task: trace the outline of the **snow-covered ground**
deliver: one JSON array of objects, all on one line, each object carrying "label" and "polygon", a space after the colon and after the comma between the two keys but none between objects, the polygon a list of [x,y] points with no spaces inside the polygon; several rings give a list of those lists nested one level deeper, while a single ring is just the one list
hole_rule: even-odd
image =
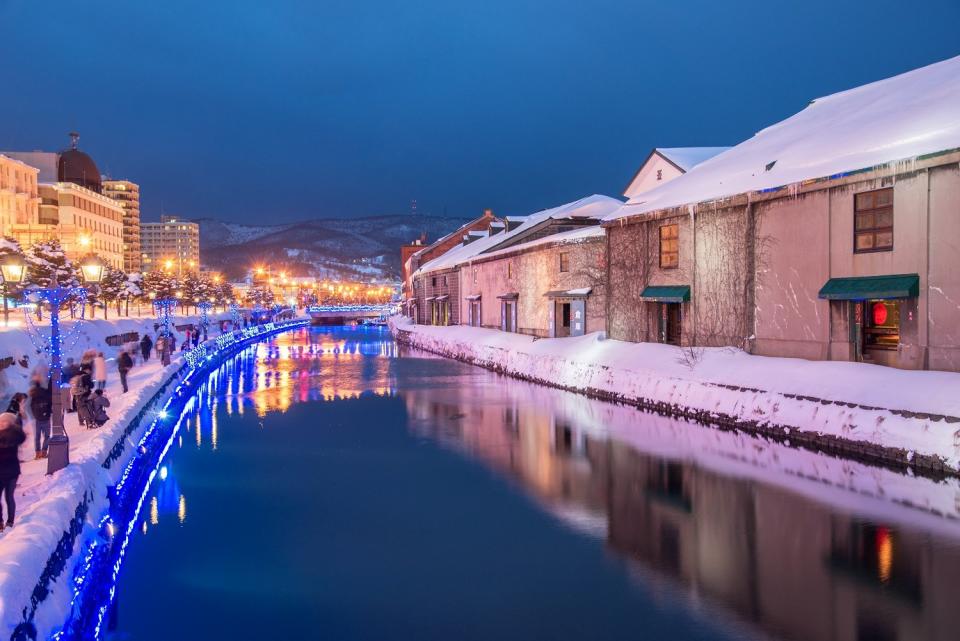
[{"label": "snow-covered ground", "polygon": [[939,462],[956,472],[960,465],[960,373],[902,370],[861,363],[817,361],[755,356],[727,348],[704,348],[693,363],[686,350],[668,345],[605,340],[601,334],[557,339],[535,339],[529,336],[466,326],[443,327],[415,325],[405,318],[396,318],[391,325],[402,341],[423,349],[538,382],[735,425],[754,428],[792,440],[848,450],[864,456],[936,468]]},{"label": "snow-covered ground", "polygon": [[[123,433],[130,421],[151,398],[183,365],[183,356],[178,352],[170,366],[162,367],[155,357],[145,364],[139,361],[129,375],[129,393],[122,394],[114,358],[119,348],[108,346],[104,340],[109,336],[136,331],[154,336],[153,325],[157,319],[146,317],[87,321],[80,326],[75,344],[65,346],[65,356],[75,355],[78,359],[83,350],[93,347],[102,350],[108,359],[108,382],[105,393],[112,403],[107,414],[112,418],[104,427],[94,430],[80,429],[76,413],[66,414],[65,427],[70,438],[71,466],[52,476],[46,476],[46,460],[34,460],[33,424],[30,420],[25,427],[28,439],[20,448],[22,472],[16,491],[17,515],[15,526],[0,533],[0,636],[7,638],[23,615],[22,609],[30,603],[31,594],[53,551],[69,526],[84,493],[90,491],[89,515],[100,514],[106,507],[106,492],[90,490],[112,484],[123,466],[115,465],[109,472],[102,465],[107,454]],[[13,392],[26,390],[29,376],[39,357],[26,329],[13,327],[0,330],[0,358],[12,356],[15,362],[0,373],[0,400],[6,405]],[[62,613],[69,590],[60,589],[52,597],[60,607],[38,610],[36,623],[41,631],[63,624]],[[175,317],[175,325],[196,322],[198,317]],[[135,432],[128,438],[134,443],[139,435]],[[64,329],[69,334],[73,323],[66,323]]]}]

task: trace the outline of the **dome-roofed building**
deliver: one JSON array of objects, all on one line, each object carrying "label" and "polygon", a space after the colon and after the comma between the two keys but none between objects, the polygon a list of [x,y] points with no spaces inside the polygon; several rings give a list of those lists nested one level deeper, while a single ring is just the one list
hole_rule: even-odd
[{"label": "dome-roofed building", "polygon": [[87,154],[78,149],[79,133],[70,132],[71,145],[61,152],[29,151],[25,152],[15,151],[2,153],[37,170],[39,210],[37,218],[24,224],[1,225],[0,234],[15,237],[25,249],[38,242],[54,239],[59,241],[69,259],[75,261],[90,253],[95,253],[113,268],[123,269],[125,265],[124,229],[127,222],[123,205],[119,200],[103,194],[101,176],[96,164]]},{"label": "dome-roofed building", "polygon": [[58,181],[73,183],[99,193],[102,191],[100,172],[92,158],[87,154],[78,149],[79,134],[75,132],[70,132],[71,147],[59,154],[57,169]]}]

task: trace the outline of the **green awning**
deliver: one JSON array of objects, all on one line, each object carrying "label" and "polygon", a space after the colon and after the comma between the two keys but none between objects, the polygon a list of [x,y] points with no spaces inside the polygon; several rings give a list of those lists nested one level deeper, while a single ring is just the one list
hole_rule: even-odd
[{"label": "green awning", "polygon": [[677,286],[647,286],[641,293],[641,298],[646,301],[676,303],[689,302],[691,286],[679,285]]},{"label": "green awning", "polygon": [[820,299],[837,300],[896,299],[917,297],[919,293],[919,276],[915,274],[890,275],[861,277],[830,278],[818,293]]}]

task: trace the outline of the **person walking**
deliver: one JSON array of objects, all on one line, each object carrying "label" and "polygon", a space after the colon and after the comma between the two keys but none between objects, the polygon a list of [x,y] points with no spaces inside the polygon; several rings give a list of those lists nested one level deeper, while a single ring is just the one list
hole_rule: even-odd
[{"label": "person walking", "polygon": [[33,415],[34,423],[35,459],[46,458],[48,450],[48,441],[50,436],[51,424],[53,390],[47,379],[34,378],[28,391],[30,411]]},{"label": "person walking", "polygon": [[92,381],[89,371],[82,367],[79,373],[70,381],[70,389],[73,399],[73,403],[76,408],[80,425],[88,428],[92,428],[92,416],[90,412],[89,399],[91,393]]},{"label": "person walking", "polygon": [[66,365],[63,366],[62,371],[62,383],[69,383],[70,379],[79,372],[79,367],[73,357],[69,357],[66,361]]},{"label": "person walking", "polygon": [[[76,363],[74,358],[70,357],[67,361],[66,365],[62,368],[61,385],[65,384],[69,385],[72,380],[79,372],[79,367]],[[72,395],[65,399],[66,412],[71,413],[76,411],[76,408],[73,404],[73,399]]]},{"label": "person walking", "polygon": [[140,342],[140,349],[144,364],[149,361],[151,352],[153,346],[153,342],[148,334],[145,333],[142,338]]},{"label": "person walking", "polygon": [[95,382],[95,389],[103,390],[105,388],[107,376],[107,371],[106,360],[102,351],[99,351],[93,360],[93,379]]},{"label": "person walking", "polygon": [[92,375],[94,358],[95,359],[97,354],[97,350],[93,349],[88,349],[83,352],[80,363],[80,369],[87,369]]},{"label": "person walking", "polygon": [[158,341],[158,348],[160,352],[161,365],[165,366],[171,365],[171,337],[163,336]]},{"label": "person walking", "polygon": [[117,360],[117,366],[123,393],[128,391],[127,375],[134,365],[133,360],[128,350],[121,350]]},{"label": "person walking", "polygon": [[2,506],[0,506],[0,532],[6,527],[13,527],[16,513],[16,506],[14,493],[20,473],[19,447],[26,440],[26,436],[15,415],[5,412],[0,415],[0,494],[4,495],[6,506],[6,521],[3,520]]}]

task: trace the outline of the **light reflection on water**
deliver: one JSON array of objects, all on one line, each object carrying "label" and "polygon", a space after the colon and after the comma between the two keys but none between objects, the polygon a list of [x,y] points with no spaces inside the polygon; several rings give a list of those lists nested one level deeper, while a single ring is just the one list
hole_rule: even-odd
[{"label": "light reflection on water", "polygon": [[[569,531],[602,546],[629,569],[642,598],[667,609],[676,607],[701,623],[674,638],[745,638],[757,636],[809,640],[953,639],[960,628],[960,603],[954,585],[960,570],[957,521],[937,516],[958,508],[957,482],[939,483],[788,448],[735,433],[714,430],[504,378],[454,362],[398,348],[384,332],[367,329],[322,328],[289,333],[240,354],[234,362],[213,373],[185,422],[181,447],[221,457],[220,445],[234,438],[235,419],[253,414],[260,428],[278,438],[290,427],[282,419],[295,404],[400,402],[399,411],[410,437],[454,451],[506,480]],[[141,532],[169,523],[190,530],[190,483],[179,483],[177,454],[157,480]],[[337,520],[337,528],[351,529],[349,514]],[[516,638],[530,638],[528,629],[517,623]],[[340,452],[329,445],[320,460]],[[425,477],[423,482],[443,484],[444,478]],[[506,610],[489,616],[512,616]],[[463,499],[490,500],[486,495]]]}]

